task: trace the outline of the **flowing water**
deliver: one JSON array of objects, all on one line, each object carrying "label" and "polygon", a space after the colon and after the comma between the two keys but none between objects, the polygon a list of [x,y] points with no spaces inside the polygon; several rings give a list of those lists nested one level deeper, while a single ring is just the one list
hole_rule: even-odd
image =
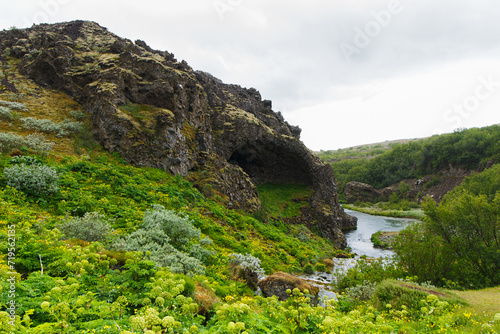
[{"label": "flowing water", "polygon": [[320,297],[331,297],[336,299],[335,293],[331,291],[330,286],[338,273],[346,272],[350,268],[354,267],[359,257],[363,255],[374,258],[389,258],[393,256],[393,251],[373,247],[371,240],[371,235],[379,231],[385,231],[389,232],[402,230],[411,223],[415,221],[414,219],[396,218],[377,216],[371,215],[349,210],[345,210],[345,212],[358,218],[357,230],[350,231],[345,234],[348,245],[351,249],[351,252],[357,255],[354,259],[333,259],[335,265],[333,274],[319,273],[319,272],[312,275],[304,275],[298,276],[305,279],[310,283],[320,288]]},{"label": "flowing water", "polygon": [[371,240],[371,235],[379,231],[386,231],[388,232],[399,231],[403,229],[411,223],[415,221],[414,219],[400,218],[395,218],[371,215],[349,210],[345,210],[346,213],[350,215],[358,218],[358,225],[357,230],[350,231],[345,234],[348,245],[352,250],[352,252],[360,256],[364,255],[375,258],[386,257],[391,257],[394,253],[391,251],[373,247]]}]

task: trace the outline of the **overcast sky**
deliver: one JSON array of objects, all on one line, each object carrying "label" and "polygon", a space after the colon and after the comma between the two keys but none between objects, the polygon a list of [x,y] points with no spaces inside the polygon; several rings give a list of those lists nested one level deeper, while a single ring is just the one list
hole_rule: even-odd
[{"label": "overcast sky", "polygon": [[273,101],[273,110],[282,112],[289,123],[301,126],[303,142],[313,150],[325,150],[396,139],[425,137],[438,133],[451,132],[458,128],[483,126],[500,123],[500,0],[315,0],[309,1],[285,0],[145,0],[141,1],[117,0],[26,0],[14,1],[0,0],[0,29],[29,27],[34,23],[50,23],[80,19],[95,21],[117,35],[133,40],[141,39],[155,49],[166,50],[187,61],[194,69],[209,72],[224,81],[258,89],[264,98]]}]

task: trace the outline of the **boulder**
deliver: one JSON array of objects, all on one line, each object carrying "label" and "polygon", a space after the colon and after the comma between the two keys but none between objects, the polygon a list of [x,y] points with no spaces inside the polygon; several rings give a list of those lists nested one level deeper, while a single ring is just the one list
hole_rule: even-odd
[{"label": "boulder", "polygon": [[296,288],[303,292],[306,290],[315,297],[319,294],[319,288],[312,285],[308,283],[304,280],[300,278],[293,275],[282,272],[277,272],[260,281],[258,284],[262,292],[265,297],[277,296],[279,300],[283,301],[287,300],[289,296],[286,290],[292,290]]}]

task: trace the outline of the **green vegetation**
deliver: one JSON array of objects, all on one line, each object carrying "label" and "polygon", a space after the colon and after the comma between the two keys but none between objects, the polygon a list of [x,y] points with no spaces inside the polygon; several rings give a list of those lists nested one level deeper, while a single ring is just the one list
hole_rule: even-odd
[{"label": "green vegetation", "polygon": [[489,288],[478,290],[456,291],[457,295],[467,301],[473,309],[480,314],[484,313],[489,315],[500,314],[500,303],[498,302],[500,299],[500,286],[493,288]]},{"label": "green vegetation", "polygon": [[[348,159],[335,159],[331,162],[339,185],[339,193],[343,194],[344,185],[351,181],[357,181],[369,184],[378,189],[394,184],[406,179],[419,178],[426,175],[435,174],[444,169],[448,169],[450,165],[456,168],[463,168],[469,170],[476,170],[485,166],[488,160],[500,161],[500,125],[494,125],[488,127],[480,128],[464,129],[450,134],[438,135],[429,138],[392,145],[392,148],[381,152],[368,150],[364,155],[354,155]],[[324,160],[332,160],[332,152],[321,152],[320,157]],[[341,157],[346,150],[341,150]]]},{"label": "green vegetation", "polygon": [[[319,333],[336,330],[341,322],[349,331],[422,331],[433,324],[443,331],[448,328],[472,332],[489,321],[472,316],[453,304],[433,315],[382,298],[390,292],[379,292],[375,286],[370,298],[365,302],[343,298],[337,302],[329,300],[327,308],[310,305],[306,295],[295,294],[285,303],[272,298],[253,297],[246,285],[228,279],[229,251],[239,250],[241,263],[248,262],[248,267],[259,271],[258,258],[268,270],[285,268],[276,253],[285,252],[281,246],[294,239],[270,224],[263,230],[264,224],[243,214],[229,211],[205,199],[187,182],[154,169],[130,167],[109,156],[100,153],[89,160],[67,157],[39,157],[32,159],[59,170],[59,191],[46,198],[40,198],[3,185],[0,194],[0,219],[2,226],[2,244],[7,246],[8,230],[15,231],[16,300],[19,306],[15,323],[18,331],[28,333],[67,333],[86,330],[111,333],[139,333],[145,330],[198,333],[236,333],[243,328],[249,333],[267,332],[286,333]],[[129,237],[142,228],[147,232],[157,223],[170,225],[163,233],[174,233],[168,242],[186,257],[193,257],[192,248],[204,233],[214,239],[213,244],[204,246],[213,252],[197,264],[205,268],[205,273],[177,268],[168,262],[161,266],[153,250],[136,249],[128,251],[106,245],[121,244],[120,239]],[[379,281],[402,274],[399,269],[380,264],[371,270],[363,269],[354,277],[349,273],[345,281],[362,283],[371,275],[377,276]],[[8,252],[3,251],[1,269],[3,298],[9,290]],[[19,160],[3,155],[0,161],[4,169]],[[367,295],[366,289],[351,289],[349,296]],[[279,242],[265,237],[260,230],[280,236]],[[292,245],[307,254],[307,244],[298,242]],[[9,320],[6,313],[0,313],[3,328],[7,328]],[[88,230],[96,224],[105,228],[95,228],[97,236],[88,236]],[[78,221],[84,232],[72,232]],[[268,255],[264,250],[273,244],[274,251]],[[57,229],[61,223],[71,228]],[[152,241],[145,237],[145,244],[150,245]],[[154,202],[164,206],[151,206]],[[183,264],[191,263],[181,258]],[[68,212],[72,217],[63,217]],[[191,272],[192,278],[184,275]]]},{"label": "green vegetation", "polygon": [[411,275],[416,275],[423,280],[428,280],[437,285],[443,285],[466,288],[473,287],[477,288],[496,285],[500,284],[500,186],[499,180],[500,170],[500,165],[496,165],[482,173],[466,179],[462,186],[456,188],[445,196],[439,206],[431,198],[424,202],[424,210],[427,217],[423,223],[413,225],[402,232],[393,245],[399,261]]},{"label": "green vegetation", "polygon": [[403,201],[402,200],[400,205],[399,202],[396,208],[390,203],[386,203],[382,202],[374,204],[368,203],[355,203],[354,205],[348,204],[343,204],[343,208],[373,215],[402,218],[407,218],[422,219],[424,216],[422,209],[414,207],[419,205],[413,202],[406,201],[408,204]]},{"label": "green vegetation", "polygon": [[265,217],[275,220],[280,220],[284,218],[289,218],[299,216],[301,215],[301,208],[308,207],[308,198],[311,193],[311,189],[308,187],[303,185],[285,184],[263,184],[258,186],[258,190],[262,205],[262,209]]},{"label": "green vegetation", "polygon": [[57,123],[52,121],[48,119],[38,119],[34,117],[25,117],[20,119],[23,127],[30,130],[34,130],[47,133],[53,133],[60,137],[66,136],[72,133],[79,133],[82,129],[82,123],[66,119],[61,123]]},{"label": "green vegetation", "polygon": [[328,162],[332,162],[349,159],[372,158],[382,154],[388,150],[398,142],[389,142],[387,143],[382,143],[371,145],[366,145],[335,150],[320,151],[319,155],[323,161]]},{"label": "green vegetation", "polygon": [[372,233],[371,240],[372,242],[374,247],[382,248],[386,249],[391,247],[390,243],[388,241],[384,241],[383,235],[384,236],[385,236],[390,232],[388,232],[379,231],[373,234]]},{"label": "green vegetation", "polygon": [[107,239],[113,231],[110,224],[106,221],[105,216],[96,212],[88,212],[82,217],[73,217],[66,219],[62,224],[57,226],[64,236],[64,239],[78,239],[89,242],[102,241],[106,241]]}]

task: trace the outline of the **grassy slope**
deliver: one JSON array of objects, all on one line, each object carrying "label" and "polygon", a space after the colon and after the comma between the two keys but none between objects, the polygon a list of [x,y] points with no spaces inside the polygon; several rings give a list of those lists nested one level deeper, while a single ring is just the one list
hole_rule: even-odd
[{"label": "grassy slope", "polygon": [[458,291],[455,292],[458,296],[466,300],[475,311],[479,313],[485,313],[490,316],[496,313],[500,313],[500,287],[494,287],[480,290]]}]

